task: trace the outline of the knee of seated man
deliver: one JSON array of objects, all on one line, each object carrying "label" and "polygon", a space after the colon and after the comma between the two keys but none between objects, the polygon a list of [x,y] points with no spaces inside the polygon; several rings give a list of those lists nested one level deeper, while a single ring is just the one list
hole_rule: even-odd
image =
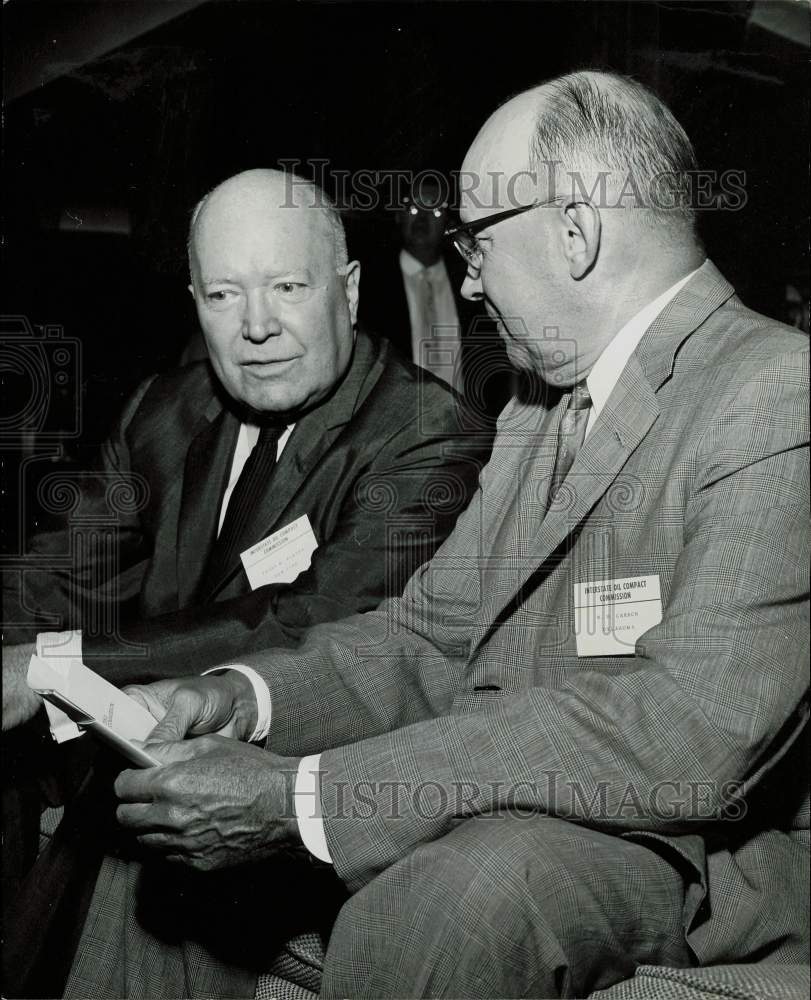
[{"label": "knee of seated man", "polygon": [[388,874],[404,895],[398,893],[399,905],[410,898],[409,907],[422,912],[433,904],[447,917],[455,919],[463,912],[477,921],[480,926],[490,925],[495,929],[508,922],[514,936],[518,924],[534,935],[541,924],[563,933],[569,924],[579,925],[582,918],[576,902],[581,892],[588,891],[589,873],[598,877],[597,866],[581,848],[583,831],[568,822],[537,814],[519,815],[500,812],[478,816],[464,821],[442,838],[422,845],[391,869]]},{"label": "knee of seated man", "polygon": [[[554,863],[539,863],[537,841],[529,833],[527,820],[492,814],[465,820],[440,839],[422,844],[359,890],[342,909],[330,945],[330,975],[336,978],[344,967],[350,968],[357,955],[385,954],[387,960],[380,967],[403,969],[415,966],[417,976],[428,976],[434,989],[450,973],[457,989],[467,982],[487,982],[494,976],[491,995],[504,995],[505,984],[500,978],[498,956],[505,970],[521,968],[522,981],[533,982],[540,964],[554,969],[567,965],[553,929],[544,921],[536,896],[542,883],[550,897],[556,893],[550,879],[535,879],[534,872],[554,870]],[[330,996],[336,985],[330,980]]]},{"label": "knee of seated man", "polygon": [[446,977],[461,996],[467,983],[489,984],[487,995],[516,995],[541,990],[533,995],[582,995],[631,975],[636,963],[686,964],[681,920],[682,880],[675,868],[643,846],[551,817],[497,813],[467,819],[441,838],[421,845],[372,880],[343,906],[330,946],[331,974],[329,996],[336,992],[339,973],[374,954],[385,957],[379,969],[414,969],[417,976],[429,977],[431,990]]},{"label": "knee of seated man", "polygon": [[455,916],[464,911],[482,924],[489,921],[496,928],[501,921],[510,920],[514,934],[519,926],[536,935],[541,927],[561,942],[614,936],[613,921],[606,920],[606,911],[625,912],[634,925],[634,915],[647,908],[646,900],[658,900],[657,914],[648,916],[653,938],[680,934],[683,884],[680,874],[663,859],[641,845],[551,816],[500,812],[467,819],[442,838],[420,846],[392,872],[407,894],[413,894],[418,908],[435,902],[442,912]]}]

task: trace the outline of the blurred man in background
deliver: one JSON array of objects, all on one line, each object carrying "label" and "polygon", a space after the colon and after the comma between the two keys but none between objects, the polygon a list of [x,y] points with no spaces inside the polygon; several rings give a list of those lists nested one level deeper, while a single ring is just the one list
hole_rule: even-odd
[{"label": "blurred man in background", "polygon": [[404,356],[436,375],[463,394],[470,408],[482,418],[493,420],[510,396],[511,372],[502,346],[483,308],[460,295],[465,267],[455,254],[448,254],[443,237],[451,218],[448,203],[448,187],[439,176],[424,170],[414,181],[401,209],[396,214],[397,240],[382,239],[379,246],[367,248],[363,255],[369,288],[359,308],[359,321],[366,330],[389,337]]}]

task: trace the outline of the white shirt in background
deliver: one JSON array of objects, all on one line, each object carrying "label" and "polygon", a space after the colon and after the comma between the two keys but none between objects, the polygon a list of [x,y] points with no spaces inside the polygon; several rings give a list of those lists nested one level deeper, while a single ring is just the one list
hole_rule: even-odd
[{"label": "white shirt in background", "polygon": [[412,356],[414,363],[432,372],[458,391],[463,392],[460,361],[461,345],[460,325],[454,294],[444,261],[441,257],[435,264],[426,267],[406,250],[401,250],[399,260],[409,312]]}]

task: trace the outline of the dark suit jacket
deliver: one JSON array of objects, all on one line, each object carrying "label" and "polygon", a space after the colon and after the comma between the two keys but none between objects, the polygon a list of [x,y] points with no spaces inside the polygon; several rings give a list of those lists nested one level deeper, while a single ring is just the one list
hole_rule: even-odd
[{"label": "dark suit jacket", "polygon": [[468,432],[456,397],[442,382],[393,356],[385,341],[375,342],[360,334],[349,371],[331,398],[298,421],[252,519],[250,545],[307,513],[319,545],[310,568],[291,584],[267,585],[252,592],[237,555],[218,583],[211,602],[200,603],[197,592],[213,540],[240,423],[205,362],[153,378],[142,386],[128,404],[103,449],[100,467],[88,475],[58,474],[43,484],[43,500],[52,513],[48,527],[32,540],[22,578],[25,608],[40,614],[40,626],[17,630],[6,639],[20,640],[38,630],[83,627],[84,660],[118,684],[189,673],[268,645],[295,645],[307,626],[375,607],[384,596],[398,592],[414,568],[427,558],[449,531],[475,488],[480,467],[489,455],[490,440]]},{"label": "dark suit jacket", "polygon": [[[447,535],[475,489],[479,471],[489,455],[492,436],[474,429],[453,391],[431,375],[398,358],[386,342],[359,333],[350,370],[330,398],[298,421],[251,520],[250,545],[307,513],[319,545],[310,568],[291,584],[266,585],[252,592],[237,555],[208,600],[201,601],[198,590],[213,541],[240,424],[205,361],[150,380],[133,396],[104,446],[99,466],[89,474],[56,473],[42,483],[41,497],[48,519],[27,550],[21,603],[18,577],[4,594],[5,620],[38,622],[5,630],[5,641],[24,641],[40,630],[82,627],[84,661],[118,684],[198,672],[216,663],[242,658],[248,650],[296,643],[308,626],[376,607],[385,596],[400,592],[406,580]],[[6,986],[55,996],[68,966],[98,865],[103,838],[90,833],[110,818],[95,797],[112,783],[105,769],[115,755],[102,754],[87,778],[87,757],[94,748],[85,739],[64,749],[37,735],[41,720],[6,735],[4,817],[12,913],[4,925],[16,927],[4,948]],[[34,860],[41,800],[64,801],[81,782],[84,791],[56,839],[17,893],[17,881]],[[32,904],[41,891],[48,893],[42,906]]]}]

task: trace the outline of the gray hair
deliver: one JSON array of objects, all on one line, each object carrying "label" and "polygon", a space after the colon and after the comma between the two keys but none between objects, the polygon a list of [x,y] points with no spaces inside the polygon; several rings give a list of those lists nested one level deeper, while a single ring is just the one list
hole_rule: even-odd
[{"label": "gray hair", "polygon": [[533,170],[558,161],[561,169],[570,173],[609,171],[612,186],[623,185],[631,198],[630,207],[641,210],[639,216],[645,223],[695,226],[695,213],[691,200],[689,173],[697,169],[693,147],[683,128],[662,101],[642,84],[621,75],[604,72],[579,71],[558,78],[544,85],[540,95],[542,103],[530,145],[530,164]]},{"label": "gray hair", "polygon": [[[349,261],[345,229],[341,216],[336,204],[319,185],[290,171],[284,171],[286,177],[295,182],[296,187],[306,193],[311,200],[302,207],[318,207],[323,213],[330,232],[336,264],[336,271],[340,274],[345,273]],[[193,244],[196,227],[200,214],[213,193],[222,185],[218,184],[207,192],[195,205],[191,214],[187,239],[187,253],[190,272],[193,279]]]}]

